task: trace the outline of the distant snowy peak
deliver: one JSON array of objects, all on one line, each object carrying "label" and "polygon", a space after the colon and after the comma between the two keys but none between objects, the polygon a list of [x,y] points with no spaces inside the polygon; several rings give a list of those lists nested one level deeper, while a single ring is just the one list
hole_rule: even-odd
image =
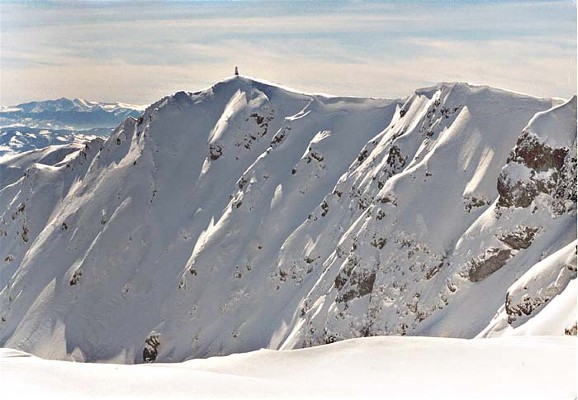
[{"label": "distant snowy peak", "polygon": [[0,107],[0,114],[11,113],[36,114],[54,112],[92,112],[97,110],[101,110],[109,112],[121,112],[125,110],[143,111],[146,107],[121,103],[112,103],[94,102],[76,98],[74,99],[61,98],[56,100],[37,101],[33,102],[23,103],[16,106],[6,106]]},{"label": "distant snowy peak", "polygon": [[0,156],[10,155],[29,150],[40,149],[47,146],[90,140],[96,137],[106,138],[114,128],[127,117],[138,118],[146,107],[129,105],[120,103],[104,103],[92,102],[81,99],[62,99],[26,103],[16,106],[0,108]]},{"label": "distant snowy peak", "polygon": [[145,107],[116,103],[103,103],[93,102],[81,99],[63,99],[24,103],[19,105],[0,108],[0,127],[6,127],[23,126],[31,128],[56,129],[81,129],[109,127],[114,127],[127,117],[138,117]]}]

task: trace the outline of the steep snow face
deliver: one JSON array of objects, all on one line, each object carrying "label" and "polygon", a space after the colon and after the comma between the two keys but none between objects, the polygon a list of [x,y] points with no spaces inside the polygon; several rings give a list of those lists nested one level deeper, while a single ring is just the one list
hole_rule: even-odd
[{"label": "steep snow face", "polygon": [[[444,84],[417,91],[404,101],[344,98],[302,94],[238,76],[196,93],[179,92],[152,105],[137,119],[126,119],[105,143],[92,142],[85,148],[68,147],[44,165],[38,151],[17,162],[11,158],[0,167],[13,172],[0,190],[1,234],[0,344],[52,358],[127,362],[172,361],[266,348],[294,348],[377,334],[418,334],[471,337],[487,331],[493,317],[498,320],[508,289],[542,259],[576,239],[575,190],[558,179],[533,198],[528,207],[506,202],[508,190],[500,183],[514,179],[554,179],[576,168],[575,141],[575,99],[566,104],[465,84]],[[524,132],[532,132],[539,144],[542,132],[549,132],[548,149],[566,148],[562,162],[538,168],[518,160]],[[575,275],[569,274],[557,293],[566,293]],[[529,170],[518,176],[507,171],[516,164]],[[24,177],[14,171],[26,167]]]},{"label": "steep snow face", "polygon": [[[500,217],[494,206],[500,197],[496,183],[501,170],[524,127],[540,108],[552,106],[549,102],[518,96],[487,88],[445,84],[431,89],[417,91],[383,135],[370,143],[366,158],[353,165],[324,202],[328,210],[326,218],[335,219],[327,223],[318,218],[303,224],[293,235],[299,249],[312,233],[324,230],[310,250],[323,272],[312,290],[299,306],[300,314],[284,346],[304,346],[331,342],[353,336],[388,334],[410,334],[469,337],[477,335],[488,323],[504,299],[507,288],[530,266],[575,238],[575,213],[570,212],[558,219],[548,212]],[[508,249],[505,237],[516,237],[519,231],[537,232],[539,226],[539,238],[530,250],[533,235],[526,245]],[[337,242],[326,243],[330,237],[338,237]],[[575,137],[575,131],[563,133],[568,137]],[[286,248],[288,254],[296,254],[296,249]],[[348,226],[341,234],[336,227]]]},{"label": "steep snow face", "polygon": [[[80,166],[59,164],[45,173],[70,184],[62,189],[42,178],[32,182],[27,175],[3,189],[7,211],[3,214],[2,258],[7,260],[3,266],[2,343],[56,358],[73,353],[87,359],[118,359],[131,362],[157,356],[142,351],[145,344],[155,347],[157,331],[160,335],[159,357],[175,359],[267,346],[280,317],[276,315],[289,294],[272,301],[263,318],[273,318],[270,328],[267,323],[255,323],[244,339],[236,340],[238,326],[256,312],[246,307],[243,313],[232,312],[245,301],[264,303],[267,289],[272,287],[270,260],[288,235],[317,206],[367,141],[389,125],[398,104],[394,101],[318,97],[294,93],[243,78],[235,78],[198,93],[179,92],[152,105],[139,120],[127,119],[101,148],[91,146],[98,154],[77,155],[71,164],[83,161],[82,179],[77,177]],[[60,195],[47,195],[51,201],[34,200],[36,182],[44,182]],[[290,184],[295,169],[310,176],[307,180]],[[219,253],[197,269],[205,249]],[[253,271],[243,252],[261,256]],[[44,209],[43,220],[32,214],[32,203]],[[258,243],[260,235],[273,245],[270,249]],[[324,162],[322,152],[332,156],[329,163]],[[27,240],[17,238],[26,230]],[[28,226],[35,220],[39,228]]]}]

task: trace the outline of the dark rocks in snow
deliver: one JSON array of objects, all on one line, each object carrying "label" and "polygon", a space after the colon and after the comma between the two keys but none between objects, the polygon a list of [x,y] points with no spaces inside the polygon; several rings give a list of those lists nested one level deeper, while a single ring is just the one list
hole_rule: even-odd
[{"label": "dark rocks in snow", "polygon": [[[502,171],[498,178],[497,189],[500,196],[498,200],[498,207],[508,208],[506,207],[528,208],[537,196],[544,194],[552,198],[551,211],[558,215],[574,210],[576,203],[576,158],[569,154],[569,149],[564,147],[558,148],[553,148],[541,142],[537,136],[525,130],[518,139],[516,146],[508,158],[508,164]],[[519,170],[524,172],[513,172]]]},{"label": "dark rocks in snow", "polygon": [[21,238],[25,244],[26,243],[27,243],[29,239],[29,228],[25,225],[22,226]]},{"label": "dark rocks in snow", "polygon": [[472,209],[485,206],[491,204],[491,202],[484,197],[482,196],[465,196],[464,199],[464,206],[466,213],[470,213]]},{"label": "dark rocks in snow", "polygon": [[537,189],[532,181],[528,182],[518,181],[512,182],[506,174],[502,173],[498,178],[497,185],[497,189],[500,196],[497,204],[498,208],[502,207],[503,208],[513,207],[522,208],[527,208],[531,205],[538,193]]},{"label": "dark rocks in snow", "polygon": [[508,249],[491,248],[486,251],[486,253],[470,262],[470,267],[468,271],[468,274],[470,281],[475,282],[481,281],[501,268],[502,268],[513,255],[512,250]]},{"label": "dark rocks in snow", "polygon": [[265,118],[262,116],[256,113],[252,113],[250,116],[250,117],[255,119],[255,120],[258,125],[262,125],[264,121]]},{"label": "dark rocks in snow", "polygon": [[323,204],[322,202],[321,207],[323,211],[321,214],[322,217],[325,217],[329,211],[329,209],[330,209],[328,204],[327,201],[323,201]]},{"label": "dark rocks in snow", "polygon": [[76,270],[69,281],[69,285],[72,286],[76,285],[76,284],[80,283],[82,276],[82,271],[80,270]]},{"label": "dark rocks in snow", "polygon": [[145,363],[151,363],[155,361],[157,357],[158,353],[158,348],[160,345],[160,334],[153,332],[145,339],[145,345],[143,351],[142,358]]},{"label": "dark rocks in snow", "polygon": [[[343,302],[345,303],[357,298],[363,297],[367,295],[372,293],[376,277],[376,271],[371,272],[354,270],[348,280],[350,289],[344,293],[340,294],[335,301],[339,303]],[[336,280],[336,288],[337,286],[337,278]]]},{"label": "dark rocks in snow", "polygon": [[511,248],[515,250],[526,249],[531,245],[537,232],[539,231],[539,227],[530,227],[526,226],[524,227],[519,227],[514,231],[510,233],[500,236],[498,239],[505,244]]},{"label": "dark rocks in snow", "polygon": [[429,269],[426,273],[425,277],[428,281],[429,280],[435,276],[443,267],[447,265],[447,261],[445,257],[441,260],[441,262],[440,263]]},{"label": "dark rocks in snow", "polygon": [[407,158],[403,156],[400,148],[394,145],[390,148],[387,159],[387,165],[396,171],[400,169],[405,165],[406,161]]},{"label": "dark rocks in snow", "polygon": [[310,163],[312,159],[316,160],[317,162],[321,162],[324,160],[324,156],[318,152],[313,150],[310,150],[309,156],[307,158],[307,163]]},{"label": "dark rocks in snow", "polygon": [[568,153],[568,149],[564,148],[552,148],[540,142],[536,136],[526,131],[525,130],[518,139],[516,146],[509,158],[507,162],[514,161],[524,165],[538,172],[546,171],[550,169],[555,169],[560,170],[564,163],[564,159]]},{"label": "dark rocks in snow", "polygon": [[223,154],[223,150],[222,146],[218,143],[211,143],[209,147],[209,151],[210,159],[212,160],[216,160],[220,158]]},{"label": "dark rocks in snow", "polygon": [[367,149],[363,149],[358,156],[357,160],[359,164],[366,160],[369,154],[369,150]]}]

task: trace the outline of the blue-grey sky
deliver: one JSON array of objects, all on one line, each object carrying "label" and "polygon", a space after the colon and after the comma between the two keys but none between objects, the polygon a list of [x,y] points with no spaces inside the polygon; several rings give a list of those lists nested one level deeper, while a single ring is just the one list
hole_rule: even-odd
[{"label": "blue-grey sky", "polygon": [[444,81],[465,81],[496,86],[538,96],[571,97],[576,91],[576,1],[414,1],[356,2],[326,1],[309,2],[211,1],[125,1],[59,2],[37,1],[15,2],[0,0],[0,104],[10,105],[30,100],[66,97],[80,97],[93,100],[147,104],[176,91],[202,89],[232,74],[234,66],[238,65],[241,73],[310,92],[373,97],[401,97],[409,95],[414,89]]}]

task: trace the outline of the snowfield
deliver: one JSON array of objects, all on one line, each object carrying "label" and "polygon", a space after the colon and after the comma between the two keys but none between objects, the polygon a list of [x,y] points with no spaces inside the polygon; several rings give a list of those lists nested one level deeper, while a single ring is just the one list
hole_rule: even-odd
[{"label": "snowfield", "polygon": [[[404,99],[366,99],[306,94],[246,77],[232,77],[196,93],[178,92],[149,106],[139,118],[126,118],[108,138],[21,153],[0,159],[0,345],[49,359],[122,363],[166,363],[266,349],[290,350],[370,336],[429,336],[463,338],[531,335],[576,335],[576,96],[567,101],[539,98],[463,83],[444,83],[417,90]],[[448,343],[479,354],[483,366],[486,349],[496,366],[471,371],[467,380],[461,352],[447,352],[463,365],[448,364],[449,371],[465,378],[452,385],[470,385],[491,391],[485,377],[504,363],[500,354],[512,352],[510,362],[521,365],[522,349],[536,349],[536,356],[574,341],[561,338],[542,341],[449,341],[407,340],[411,344]],[[329,347],[332,351],[356,354],[356,345],[406,343],[397,339],[372,339]],[[528,385],[541,385],[535,372],[515,376]],[[384,360],[397,367],[405,361],[383,352]],[[569,386],[553,384],[557,377],[543,383],[555,391]],[[262,352],[242,357],[275,358],[274,353]],[[289,354],[323,354],[324,349],[314,349]],[[359,351],[367,363],[374,349]],[[166,366],[141,371],[166,371]],[[439,362],[451,362],[438,354]]]},{"label": "snowfield", "polygon": [[248,353],[194,360],[173,364],[128,365],[88,364],[43,360],[15,350],[0,349],[1,384],[3,397],[57,399],[98,398],[121,398],[156,399],[160,398],[231,399],[442,399],[446,400],[457,399],[572,399],[576,398],[577,342],[574,337],[526,337],[470,340],[414,337],[379,337],[355,339],[308,349],[284,351],[260,350]]}]

